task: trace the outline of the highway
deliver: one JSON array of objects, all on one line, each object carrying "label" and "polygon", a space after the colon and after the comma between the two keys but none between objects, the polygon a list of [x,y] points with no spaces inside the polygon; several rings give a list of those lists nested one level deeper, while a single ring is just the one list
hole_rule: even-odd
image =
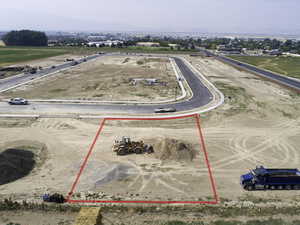
[{"label": "highway", "polygon": [[253,72],[263,77],[271,80],[285,86],[293,89],[299,92],[300,92],[300,82],[298,81],[282,75],[279,75],[275,73],[261,69],[257,67],[238,61],[232,59],[224,56],[213,54],[212,52],[198,48],[198,50],[206,53],[207,55],[212,56],[221,61],[246,70],[252,72]]},{"label": "highway", "polygon": [[[0,113],[9,113],[14,114],[31,113],[35,114],[60,113],[83,114],[94,114],[107,112],[112,113],[139,114],[152,114],[156,108],[165,107],[173,107],[179,112],[192,110],[206,105],[212,101],[213,96],[209,90],[201,81],[198,75],[191,70],[182,59],[176,57],[172,57],[174,60],[191,89],[193,95],[190,99],[161,105],[161,104],[138,105],[136,104],[92,104],[70,103],[72,104],[64,103],[32,103],[26,106],[13,106],[9,105],[5,102],[0,102]],[[58,66],[54,69],[46,69],[36,74],[26,76],[16,77],[10,80],[0,84],[0,91],[12,85],[15,85],[21,82],[49,74],[59,70],[71,67],[71,63],[65,63],[65,64]],[[87,60],[95,59],[95,58],[100,56],[90,56]]]}]

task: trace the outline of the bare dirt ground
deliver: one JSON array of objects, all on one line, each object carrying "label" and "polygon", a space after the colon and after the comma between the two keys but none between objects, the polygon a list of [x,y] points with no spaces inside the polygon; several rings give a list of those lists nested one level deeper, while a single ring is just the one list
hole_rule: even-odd
[{"label": "bare dirt ground", "polygon": [[249,200],[257,198],[278,200],[283,201],[297,201],[300,197],[300,191],[287,191],[247,192],[241,189],[239,182],[239,176],[260,165],[267,167],[278,168],[299,168],[300,151],[298,148],[300,141],[300,96],[294,92],[286,89],[276,84],[260,79],[254,75],[235,69],[211,58],[202,58],[189,58],[189,60],[221,90],[225,95],[225,104],[216,110],[203,115],[203,122],[207,145],[212,166],[217,182],[217,186],[220,197],[229,200],[238,200],[240,199]]},{"label": "bare dirt ground", "polygon": [[74,224],[77,214],[78,213],[69,213],[45,212],[22,211],[21,211],[2,211],[4,212],[0,212],[0,223],[1,225],[12,224],[19,224],[23,225],[27,224],[34,225],[69,225]]},{"label": "bare dirt ground", "polygon": [[[175,73],[168,59],[164,58],[148,58],[133,56],[128,57],[116,56],[106,56],[99,59],[89,62],[81,64],[73,68],[34,82],[4,93],[7,96],[21,96],[32,99],[74,99],[97,100],[105,100],[109,101],[114,100],[137,101],[154,101],[167,100],[174,97],[175,89],[178,85],[176,81]],[[142,82],[135,85],[131,84],[130,80],[136,78],[155,78],[162,82],[166,82],[166,86],[162,85],[147,85]],[[180,87],[177,92],[180,97]]]},{"label": "bare dirt ground", "polygon": [[[97,143],[85,169],[75,190],[74,199],[89,200],[115,200],[119,199],[126,200],[169,200],[198,201],[213,200],[209,177],[202,150],[200,146],[194,118],[175,121],[168,121],[162,126],[160,121],[146,122],[137,121],[129,122],[112,122],[108,121]],[[37,168],[27,176],[0,186],[0,196],[5,197],[11,196],[15,199],[40,200],[40,196],[46,192],[59,192],[65,194],[69,192],[85,156],[99,126],[98,121],[87,121],[56,119],[39,119],[41,120],[22,121],[2,120],[0,125],[1,143],[2,149],[28,145],[28,141],[42,143],[47,147],[47,158],[41,167]],[[118,156],[112,150],[112,146],[116,138],[120,138],[125,135],[137,140],[143,140],[147,144],[152,144],[156,149],[154,154],[149,154]],[[173,157],[168,148],[163,157],[159,157],[159,151],[166,148],[161,140],[166,138],[178,140],[188,146],[194,153],[190,159],[183,153],[178,153],[179,157]],[[17,143],[12,143],[13,139]]]},{"label": "bare dirt ground", "polygon": [[[143,214],[135,211],[122,213],[115,211],[105,214],[105,224],[157,224],[161,221],[179,220],[184,221],[214,221],[219,218],[234,219],[244,222],[254,218],[261,220],[269,220],[271,216],[289,221],[299,220],[298,215],[300,191],[261,191],[249,192],[242,190],[239,181],[240,175],[260,164],[268,167],[299,168],[300,116],[300,96],[280,86],[261,79],[253,75],[233,68],[210,58],[186,57],[225,94],[225,104],[212,112],[203,114],[201,120],[207,149],[221,204],[210,211],[219,213],[206,213],[207,208],[198,206],[190,210],[175,213],[158,207],[157,211]],[[166,199],[211,200],[212,196],[208,183],[207,170],[200,154],[191,162],[166,161],[157,159],[154,155],[132,155],[121,157],[115,155],[111,150],[114,139],[126,135],[138,140],[143,139],[147,143],[160,138],[173,138],[192,145],[196,149],[200,148],[194,122],[190,119],[174,121],[161,121],[157,123],[139,122],[107,122],[91,156],[88,164],[75,191],[74,197],[80,199],[148,200],[153,199],[162,200]],[[1,147],[16,139],[20,141],[37,141],[46,145],[49,158],[38,171],[11,183],[0,186],[0,198],[11,196],[16,199],[31,199],[36,202],[45,191],[66,193],[68,192],[83,159],[101,121],[89,120],[73,120],[51,119],[29,120],[2,120],[0,124]]]}]

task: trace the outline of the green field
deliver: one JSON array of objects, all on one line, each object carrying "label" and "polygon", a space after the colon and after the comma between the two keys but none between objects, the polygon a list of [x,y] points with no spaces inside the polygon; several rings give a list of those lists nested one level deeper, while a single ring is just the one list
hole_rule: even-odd
[{"label": "green field", "polygon": [[0,66],[6,66],[11,64],[39,59],[44,58],[51,57],[59,55],[65,54],[68,52],[64,49],[60,49],[42,48],[29,48],[23,47],[19,48],[15,47],[0,47]]},{"label": "green field", "polygon": [[296,78],[300,78],[300,57],[283,57],[285,56],[277,57],[273,57],[253,56],[227,56],[233,59],[253,65],[263,69],[269,70],[280,74]]}]

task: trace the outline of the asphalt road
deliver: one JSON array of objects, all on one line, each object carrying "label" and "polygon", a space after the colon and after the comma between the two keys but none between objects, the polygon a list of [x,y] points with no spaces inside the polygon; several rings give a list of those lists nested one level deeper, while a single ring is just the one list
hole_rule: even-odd
[{"label": "asphalt road", "polygon": [[[42,70],[37,71],[37,73],[33,74],[27,73],[29,74],[22,74],[5,79],[1,80],[0,81],[0,92],[16,85],[41,77],[48,74],[52,73],[71,67],[73,62],[68,62],[60,65],[58,65],[54,68],[49,67]],[[80,63],[84,62],[84,59],[88,61],[96,58],[102,56],[100,55],[93,55],[81,59],[76,61]]]},{"label": "asphalt road", "polygon": [[286,77],[282,75],[282,76],[275,73],[270,72],[245,63],[240,62],[224,56],[216,55],[206,50],[198,49],[201,51],[206,53],[207,55],[216,57],[218,59],[223,62],[231,64],[231,65],[239,67],[245,69],[249,71],[254,72],[265,78],[270,79],[285,86],[292,88],[298,91],[300,91],[300,82],[296,80]]},{"label": "asphalt road", "polygon": [[[175,57],[173,57],[180,70],[190,87],[193,93],[192,98],[184,101],[165,104],[153,105],[121,104],[82,104],[40,103],[32,103],[26,106],[11,106],[4,102],[0,102],[0,113],[12,113],[14,114],[31,113],[37,114],[41,113],[45,114],[50,113],[61,113],[84,114],[94,114],[106,112],[115,113],[138,114],[144,114],[153,113],[156,108],[165,107],[174,107],[178,112],[190,110],[206,105],[214,98],[208,89],[200,80],[198,76],[192,72],[182,59]],[[66,63],[55,68],[57,70],[51,69],[47,69],[36,74],[23,77],[17,77],[11,81],[12,83],[0,84],[0,91],[7,85],[17,84],[24,79],[30,79],[34,78],[63,69],[70,67],[72,63]],[[87,59],[90,60],[99,56],[92,56]]]}]

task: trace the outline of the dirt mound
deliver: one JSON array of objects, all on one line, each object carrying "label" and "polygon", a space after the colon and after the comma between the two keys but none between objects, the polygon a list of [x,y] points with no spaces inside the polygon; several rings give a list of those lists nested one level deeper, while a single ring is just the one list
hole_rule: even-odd
[{"label": "dirt mound", "polygon": [[185,161],[191,161],[193,160],[195,156],[195,152],[190,144],[188,144],[178,140],[166,138],[162,138],[164,139],[159,139],[154,142],[155,143],[154,145],[155,157],[162,160],[166,160]]},{"label": "dirt mound", "polygon": [[0,151],[0,185],[6,184],[17,180],[26,176],[32,172],[35,167],[39,167],[43,162],[45,157],[41,153],[45,151],[45,146],[41,145],[27,146],[15,146],[7,148],[4,150]]}]

